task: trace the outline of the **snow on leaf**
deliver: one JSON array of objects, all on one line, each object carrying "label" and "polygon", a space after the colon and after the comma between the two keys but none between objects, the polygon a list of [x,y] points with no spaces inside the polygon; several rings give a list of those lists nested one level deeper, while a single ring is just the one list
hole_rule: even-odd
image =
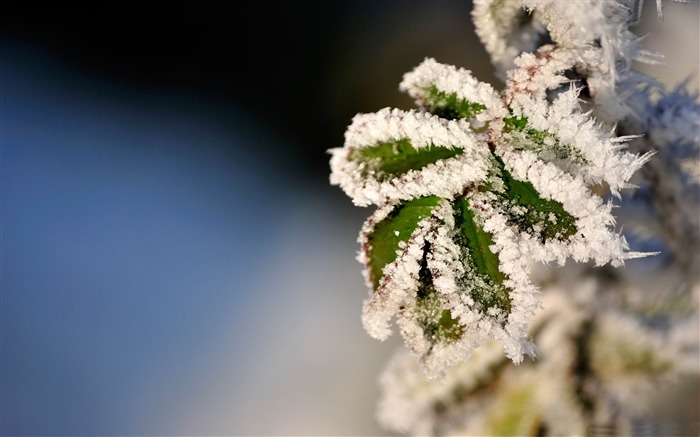
[{"label": "snow on leaf", "polygon": [[646,62],[653,60],[654,56],[648,57],[649,53],[639,47],[639,38],[628,28],[637,18],[634,12],[634,4],[638,0],[623,0],[609,1],[581,0],[570,2],[555,0],[520,0],[521,5],[529,11],[537,14],[537,18],[547,29],[552,41],[562,48],[584,48],[594,46],[600,47],[600,52],[596,60],[587,64],[600,73],[604,74],[609,82],[614,83],[618,80],[619,73],[624,71],[631,60]]},{"label": "snow on leaf", "polygon": [[431,343],[450,342],[454,341],[460,338],[464,331],[465,327],[459,323],[459,319],[453,318],[450,310],[445,308],[445,305],[435,287],[433,280],[432,274],[427,266],[427,258],[430,250],[428,245],[426,249],[419,274],[420,278],[417,293],[416,320],[421,327],[425,338]]},{"label": "snow on leaf", "polygon": [[507,87],[505,91],[509,105],[515,96],[523,95],[547,103],[547,92],[558,88],[563,84],[573,82],[565,75],[569,71],[577,71],[586,72],[589,65],[595,62],[596,57],[600,56],[599,50],[593,48],[565,49],[552,45],[541,46],[536,52],[529,52],[523,53],[514,60],[514,68],[508,71],[507,78]]},{"label": "snow on leaf", "polygon": [[426,113],[385,108],[375,113],[356,115],[345,133],[345,147],[331,149],[331,184],[338,185],[360,206],[375,204],[379,205],[389,201],[410,199],[421,196],[436,195],[442,197],[452,197],[461,192],[471,183],[482,180],[486,177],[489,164],[488,152],[483,135],[472,133],[464,120],[448,120]]},{"label": "snow on leaf", "polygon": [[364,238],[363,249],[366,253],[370,275],[370,280],[375,290],[379,286],[384,267],[395,260],[402,244],[406,243],[416,229],[420,221],[431,216],[432,211],[439,203],[441,199],[435,195],[407,201],[397,205],[387,216],[373,226],[369,233]]},{"label": "snow on leaf", "polygon": [[[540,136],[544,142],[548,136],[537,132],[551,134],[552,147],[568,149],[571,156],[581,156],[581,159],[570,159],[566,165],[559,165],[575,177],[581,176],[587,184],[607,183],[614,195],[618,196],[621,189],[634,187],[627,182],[635,172],[650,159],[653,153],[649,153],[639,156],[623,150],[624,142],[630,138],[614,138],[589,116],[581,111],[578,99],[579,89],[572,87],[567,91],[559,94],[552,103],[523,94],[516,95],[510,105],[516,117],[526,121],[527,127],[519,130],[528,133],[530,138]],[[520,143],[517,137],[505,137],[504,142],[517,149]]]},{"label": "snow on leaf", "polygon": [[[360,260],[366,264],[365,277],[372,290],[363,307],[363,323],[367,331],[376,338],[383,339],[390,335],[389,321],[395,316],[405,343],[421,357],[426,373],[435,376],[451,365],[463,360],[484,341],[492,337],[501,341],[510,358],[518,362],[524,354],[533,354],[524,337],[525,323],[535,306],[522,304],[522,295],[515,306],[519,313],[511,314],[511,293],[530,295],[534,291],[529,285],[510,280],[501,270],[498,255],[491,250],[492,236],[482,228],[473,215],[473,207],[465,197],[450,201],[433,196],[381,207],[366,223],[360,237],[363,249]],[[513,285],[520,287],[515,291],[511,289]]]},{"label": "snow on leaf", "polygon": [[365,265],[364,275],[366,282],[370,289],[370,297],[363,302],[362,320],[364,328],[371,336],[381,340],[385,339],[392,333],[388,322],[404,308],[415,305],[419,287],[421,283],[420,272],[424,254],[425,241],[428,233],[437,226],[436,220],[431,211],[447,204],[443,199],[434,196],[411,201],[403,207],[390,203],[379,208],[365,223],[358,239],[362,249],[357,259]]},{"label": "snow on leaf", "polygon": [[348,159],[358,163],[363,177],[372,177],[381,182],[400,176],[411,170],[419,169],[443,159],[451,158],[462,153],[462,149],[457,147],[451,148],[430,144],[426,147],[418,148],[413,147],[408,139],[403,138],[393,142],[382,142],[372,146],[351,150]]},{"label": "snow on leaf", "polygon": [[528,126],[528,120],[524,117],[513,116],[505,119],[505,132],[510,135],[508,139],[511,146],[517,150],[530,150],[538,154],[541,159],[552,162],[556,162],[562,166],[572,163],[585,164],[582,152],[570,146],[561,143],[551,132],[534,129]]},{"label": "snow on leaf", "polygon": [[425,93],[424,104],[428,109],[432,113],[446,119],[467,118],[472,118],[484,110],[486,106],[463,99],[458,98],[457,93],[447,93],[438,89],[436,86],[432,85],[424,89]]},{"label": "snow on leaf", "polygon": [[455,236],[458,245],[466,249],[468,254],[468,261],[474,273],[479,276],[481,281],[476,281],[472,278],[468,278],[471,282],[484,283],[485,287],[472,287],[471,296],[478,305],[478,308],[485,312],[492,308],[502,309],[507,315],[511,307],[507,288],[503,286],[505,276],[499,269],[499,257],[491,251],[492,241],[491,235],[474,222],[474,215],[466,199],[462,198],[455,201],[455,227],[459,231]]},{"label": "snow on leaf", "polygon": [[505,168],[501,159],[496,157],[501,172],[499,176],[503,183],[504,187],[503,191],[494,190],[503,206],[503,212],[508,219],[508,223],[515,226],[522,232],[538,236],[541,243],[552,239],[565,240],[575,234],[577,230],[574,217],[566,211],[561,203],[555,200],[542,198],[530,182],[515,179]]},{"label": "snow on leaf", "polygon": [[530,52],[536,50],[541,41],[546,39],[547,31],[538,14],[528,14],[518,1],[504,0],[475,0],[472,15],[476,33],[483,44],[498,72],[502,77],[505,72],[513,67],[513,61],[521,52]]},{"label": "snow on leaf", "polygon": [[506,112],[498,93],[489,85],[475,79],[469,70],[459,69],[454,66],[440,63],[431,58],[426,58],[421,64],[412,71],[405,74],[399,88],[409,94],[419,106],[434,114],[447,119],[470,119],[476,117],[481,122],[504,116]]},{"label": "snow on leaf", "polygon": [[[612,204],[593,194],[580,177],[576,178],[564,172],[553,164],[544,162],[533,153],[528,151],[518,152],[505,149],[498,152],[508,171],[515,179],[527,180],[544,199],[550,199],[561,204],[564,210],[574,218],[577,232],[564,241],[553,239],[542,245],[538,242],[524,239],[515,242],[516,250],[526,256],[545,262],[556,260],[562,265],[568,256],[579,262],[585,262],[592,259],[599,265],[611,263],[615,266],[622,265],[625,259],[644,254],[637,254],[628,252],[629,247],[624,237],[614,231],[615,219],[611,213]],[[513,243],[504,241],[509,247]]]}]

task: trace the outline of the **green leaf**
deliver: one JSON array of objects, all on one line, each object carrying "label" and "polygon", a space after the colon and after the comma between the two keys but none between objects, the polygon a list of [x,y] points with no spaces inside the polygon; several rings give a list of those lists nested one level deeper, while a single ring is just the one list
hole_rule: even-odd
[{"label": "green leaf", "polygon": [[493,244],[491,235],[475,223],[473,213],[466,198],[462,198],[455,201],[454,207],[455,215],[455,227],[459,231],[454,238],[456,242],[465,252],[464,260],[472,269],[475,277],[466,277],[472,298],[481,305],[484,310],[495,307],[503,310],[509,314],[511,305],[508,293],[509,289],[502,284],[506,276],[500,271],[498,256],[491,251],[489,247]]},{"label": "green leaf", "polygon": [[525,136],[518,138],[514,138],[514,144],[511,145],[517,150],[529,150],[534,152],[544,158],[571,161],[585,163],[586,161],[581,151],[569,145],[562,144],[556,136],[548,131],[544,131],[531,128],[527,128],[529,120],[525,117],[518,117],[514,116],[505,119],[505,132],[522,132]]},{"label": "green leaf", "polygon": [[527,117],[520,117],[514,116],[510,117],[504,119],[506,132],[511,132],[516,130],[521,131],[527,126]]},{"label": "green leaf", "polygon": [[431,246],[427,243],[424,249],[424,254],[419,273],[419,286],[417,294],[418,302],[418,323],[422,327],[424,335],[427,339],[433,343],[454,341],[459,339],[464,331],[465,327],[459,323],[459,320],[452,318],[451,312],[445,308],[433,283],[432,275],[427,266],[427,255]]},{"label": "green leaf", "polygon": [[434,84],[424,89],[425,93],[422,97],[429,111],[434,114],[447,119],[472,118],[482,111],[486,109],[485,105],[464,99],[458,97],[456,93],[449,93],[439,90]]},{"label": "green leaf", "polygon": [[436,196],[430,196],[410,200],[397,205],[393,211],[385,218],[376,224],[367,238],[367,245],[363,248],[367,255],[371,280],[375,290],[378,286],[385,266],[395,260],[397,256],[396,252],[399,248],[399,242],[407,242],[420,221],[430,216],[433,210],[443,198]]},{"label": "green leaf", "polygon": [[503,201],[504,212],[508,219],[509,224],[517,226],[521,232],[536,233],[542,243],[551,239],[566,240],[577,232],[576,221],[574,217],[566,211],[561,203],[555,200],[543,199],[538,192],[530,182],[517,180],[506,170],[503,161],[496,155],[496,161],[501,172],[500,177],[504,184],[504,191],[493,190]]},{"label": "green leaf", "polygon": [[445,147],[431,144],[425,147],[415,148],[407,138],[391,142],[381,142],[375,145],[352,150],[349,155],[349,160],[360,163],[363,177],[372,177],[381,182],[404,174],[411,170],[417,170],[442,159],[452,158],[462,153],[463,149],[456,147]]}]

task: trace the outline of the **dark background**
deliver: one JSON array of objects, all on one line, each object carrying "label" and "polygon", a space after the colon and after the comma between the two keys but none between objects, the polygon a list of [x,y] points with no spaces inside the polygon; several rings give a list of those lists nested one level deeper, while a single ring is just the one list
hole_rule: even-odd
[{"label": "dark background", "polygon": [[325,149],[342,145],[342,132],[352,116],[359,111],[370,112],[391,104],[409,108],[412,102],[397,91],[401,76],[427,56],[478,69],[486,81],[492,81],[488,59],[479,44],[472,44],[474,36],[469,14],[471,7],[469,1],[381,1],[199,3],[173,2],[166,6],[150,2],[118,4],[95,4],[88,7],[62,4],[35,5],[17,2],[4,6],[0,24],[3,39],[28,51],[20,56],[51,57],[63,66],[113,85],[150,96],[176,93],[190,99],[194,105],[208,102],[207,110],[225,113],[234,108],[257,120],[263,120],[274,134],[285,139],[288,145],[279,150],[263,144],[255,153],[267,161],[303,176],[322,178],[327,176]]}]

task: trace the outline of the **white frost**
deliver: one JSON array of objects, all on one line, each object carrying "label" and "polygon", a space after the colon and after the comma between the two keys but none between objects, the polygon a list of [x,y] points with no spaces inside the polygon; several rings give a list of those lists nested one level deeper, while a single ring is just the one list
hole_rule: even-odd
[{"label": "white frost", "polygon": [[500,97],[491,85],[479,81],[472,76],[470,71],[450,65],[439,63],[432,58],[426,58],[421,64],[412,71],[404,75],[403,80],[398,88],[408,93],[416,102],[420,106],[429,108],[431,101],[426,89],[432,85],[445,94],[455,94],[457,98],[482,105],[487,108],[475,116],[476,120],[482,123],[493,119],[507,117],[507,111]]},{"label": "white frost", "polygon": [[[352,199],[357,206],[378,205],[390,200],[404,200],[427,195],[437,195],[443,197],[451,197],[464,191],[467,185],[485,179],[489,167],[488,152],[483,136],[470,131],[466,122],[462,120],[445,120],[427,113],[386,108],[375,113],[356,115],[345,133],[345,147],[332,149],[330,184],[339,185]],[[415,149],[437,146],[463,149],[462,153],[452,158],[440,160],[417,170],[411,170],[403,174],[382,181],[372,174],[363,174],[364,164],[350,159],[351,153],[355,150],[385,142],[398,141],[406,138]]]}]

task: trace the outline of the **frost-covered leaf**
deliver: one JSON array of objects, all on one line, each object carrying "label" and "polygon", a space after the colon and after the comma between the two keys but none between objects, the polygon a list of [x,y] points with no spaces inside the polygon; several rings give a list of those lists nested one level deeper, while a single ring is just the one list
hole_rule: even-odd
[{"label": "frost-covered leaf", "polygon": [[[419,223],[428,218],[432,218],[431,223],[437,223],[434,219],[432,212],[444,200],[434,195],[401,203],[395,206],[388,215],[371,227],[363,238],[363,258],[366,262],[366,267],[369,280],[378,296],[393,293],[394,297],[401,295],[413,296],[416,301],[409,306],[415,307],[415,316],[417,323],[421,326],[424,336],[434,342],[451,341],[459,337],[463,329],[446,308],[437,293],[432,279],[432,275],[427,265],[427,256],[430,252],[430,244],[423,240],[420,260],[413,256],[403,256],[398,262],[411,263],[411,266],[396,264],[389,268],[384,278],[385,267],[395,262],[401,251],[407,247],[407,242],[413,236],[413,247],[421,247],[420,234],[414,235]],[[413,271],[413,281],[399,280],[398,275],[409,270]],[[393,291],[389,288],[396,285],[404,287],[409,285],[416,289]],[[417,266],[418,271],[416,280],[415,270]]]},{"label": "frost-covered leaf", "polygon": [[345,133],[345,147],[331,149],[331,183],[340,186],[353,200],[355,204],[362,206],[373,204],[380,205],[388,201],[412,199],[416,197],[434,195],[448,198],[462,192],[469,184],[485,179],[489,167],[488,152],[483,135],[472,133],[464,120],[446,120],[428,113],[394,110],[386,108],[375,113],[356,115]]},{"label": "frost-covered leaf", "polygon": [[516,180],[528,181],[542,199],[554,202],[549,205],[560,204],[565,212],[575,219],[576,233],[565,239],[553,238],[542,244],[540,239],[526,238],[527,234],[516,237],[510,237],[500,229],[508,225],[508,217],[497,207],[487,205],[483,207],[493,210],[488,213],[489,231],[498,237],[496,243],[500,251],[514,254],[518,256],[546,262],[557,260],[562,265],[569,256],[579,262],[594,260],[598,266],[608,263],[621,266],[625,259],[648,255],[628,251],[629,247],[624,237],[616,232],[614,228],[615,219],[611,213],[612,205],[593,193],[583,181],[570,175],[551,163],[543,162],[532,152],[526,151],[520,152],[504,149],[499,150],[499,156],[502,160],[508,173]]},{"label": "frost-covered leaf", "polygon": [[372,146],[352,150],[348,157],[349,161],[357,163],[364,178],[373,178],[380,182],[401,176],[410,171],[421,169],[440,160],[454,157],[462,153],[462,149],[458,147],[445,147],[432,144],[419,148],[414,147],[407,138],[394,141],[382,142]]},{"label": "frost-covered leaf", "polygon": [[520,117],[513,116],[505,119],[505,132],[510,134],[510,145],[516,150],[529,150],[534,152],[544,160],[552,162],[570,162],[582,164],[585,163],[582,152],[568,145],[561,143],[553,133],[546,131],[538,130],[528,126],[528,119],[524,117]]},{"label": "frost-covered leaf", "polygon": [[578,98],[580,90],[572,87],[569,91],[561,93],[552,103],[523,94],[515,95],[510,105],[514,115],[505,130],[503,141],[515,150],[529,150],[537,154],[543,160],[553,162],[575,177],[581,177],[588,184],[600,184],[605,182],[614,194],[619,196],[620,189],[633,187],[628,182],[632,175],[652,157],[652,152],[640,156],[623,150],[624,142],[634,137],[613,137],[589,116],[581,111]]},{"label": "frost-covered leaf", "polygon": [[[697,312],[662,335],[657,326],[645,326],[634,316],[618,307],[619,301],[610,296],[609,283],[600,283],[592,278],[575,275],[565,277],[574,284],[554,283],[543,296],[544,308],[532,320],[530,331],[541,350],[537,360],[516,367],[508,365],[495,341],[487,341],[466,360],[451,367],[440,380],[427,379],[418,358],[404,349],[397,351],[381,374],[378,419],[387,429],[409,435],[536,435],[532,427],[547,431],[553,435],[585,435],[592,425],[622,429],[639,419],[638,411],[649,398],[650,390],[657,391],[681,376],[698,374]],[[609,292],[604,297],[595,292],[600,286]],[[681,435],[668,432],[663,435]]]},{"label": "frost-covered leaf", "polygon": [[422,332],[425,339],[432,344],[443,343],[450,343],[459,339],[464,332],[465,328],[460,322],[458,318],[453,317],[450,310],[446,308],[444,303],[434,284],[432,274],[427,266],[427,256],[430,252],[426,250],[419,274],[419,280],[417,294],[417,301],[415,315],[417,324],[421,327]]},{"label": "frost-covered leaf", "polygon": [[507,113],[497,92],[488,84],[479,81],[474,78],[469,70],[459,69],[454,66],[440,63],[431,58],[426,58],[419,66],[404,76],[399,88],[409,94],[419,106],[434,114],[447,119],[469,119],[476,118],[481,123],[495,118],[502,117]]},{"label": "frost-covered leaf", "polygon": [[436,196],[429,196],[408,201],[396,205],[387,216],[373,226],[364,238],[363,246],[368,264],[369,277],[374,289],[378,287],[383,274],[384,267],[388,264],[394,262],[402,245],[405,245],[422,220],[431,216],[433,210],[442,199]]},{"label": "frost-covered leaf", "polygon": [[421,357],[426,374],[436,376],[452,365],[463,360],[484,341],[493,338],[501,342],[507,356],[518,363],[524,355],[532,355],[534,351],[525,334],[527,322],[537,307],[534,288],[526,278],[527,260],[517,260],[518,266],[511,270],[517,276],[510,279],[493,248],[493,236],[483,228],[481,222],[474,214],[475,205],[465,196],[452,201],[431,196],[380,208],[365,224],[360,239],[363,250],[359,258],[365,265],[365,276],[372,291],[363,308],[363,326],[373,336],[382,340],[392,333],[388,323],[394,317],[408,347]]},{"label": "frost-covered leaf", "polygon": [[651,54],[641,49],[638,43],[640,38],[630,31],[629,27],[637,20],[634,7],[637,0],[624,0],[608,1],[582,0],[571,2],[564,2],[557,0],[521,0],[521,5],[530,12],[537,12],[541,21],[546,25],[551,40],[561,47],[570,48],[600,46],[602,50],[599,58],[595,64],[599,69],[607,71],[612,81],[616,79],[617,68],[625,66],[614,64],[619,60],[623,62],[652,60],[646,57]]},{"label": "frost-covered leaf", "polygon": [[435,209],[445,208],[448,202],[436,196],[414,199],[404,204],[388,203],[379,208],[365,223],[358,239],[362,249],[357,259],[365,265],[364,276],[370,291],[370,297],[363,303],[362,322],[366,330],[371,336],[383,340],[392,333],[388,323],[405,307],[415,307],[419,288],[421,284],[421,267],[424,257],[426,237],[438,225],[434,213]]},{"label": "frost-covered leaf", "polygon": [[561,203],[555,200],[541,198],[539,193],[530,182],[517,180],[506,170],[500,158],[496,158],[501,172],[499,176],[502,182],[502,190],[494,189],[500,200],[504,213],[508,219],[508,223],[515,226],[522,232],[538,236],[541,243],[552,239],[565,240],[575,234],[577,230],[574,217],[566,211]]},{"label": "frost-covered leaf", "polygon": [[436,435],[456,436],[471,435],[537,435],[537,429],[546,429],[554,435],[582,435],[585,428],[584,415],[575,395],[577,381],[575,377],[576,353],[573,341],[580,332],[586,315],[572,300],[572,296],[563,292],[545,296],[546,305],[544,311],[534,317],[530,332],[541,346],[542,357],[514,368],[504,357],[497,342],[488,340],[466,360],[447,369],[442,380],[432,380],[426,377],[420,361],[415,355],[402,350],[395,353],[380,377],[381,396],[378,405],[378,420],[389,430],[415,436]]},{"label": "frost-covered leaf", "polygon": [[[492,241],[492,236],[474,221],[474,215],[467,200],[463,198],[455,201],[455,227],[457,231],[454,238],[466,256],[463,257],[469,268],[463,281],[470,283],[467,289],[471,289],[470,295],[480,309],[485,312],[493,308],[498,308],[506,314],[510,312],[510,299],[508,295],[509,290],[503,285],[506,276],[499,270],[499,257],[491,251]],[[472,276],[477,275],[478,279]]]},{"label": "frost-covered leaf", "polygon": [[[629,26],[636,21],[635,6],[636,0],[599,1],[593,0],[562,1],[558,0],[475,0],[472,16],[476,32],[497,69],[497,74],[503,78],[515,66],[514,59],[523,53],[533,53],[542,45],[553,43],[559,47],[570,49],[585,49],[596,47],[599,52],[595,60],[586,64],[590,74],[604,86],[614,85],[620,75],[620,71],[624,74],[632,60],[657,64],[661,56],[639,47],[640,38],[629,30]],[[611,98],[614,92],[603,97]]]},{"label": "frost-covered leaf", "polygon": [[472,17],[476,32],[490,56],[498,74],[504,76],[506,71],[513,67],[513,61],[521,52],[530,52],[536,50],[543,40],[547,40],[547,30],[538,13],[528,14],[519,1],[505,0],[475,0],[473,4]]},{"label": "frost-covered leaf", "polygon": [[[363,308],[363,326],[373,336],[382,340],[392,333],[388,323],[395,317],[406,344],[421,357],[428,374],[437,375],[450,365],[463,360],[476,347],[489,338],[498,338],[511,359],[520,361],[523,354],[533,354],[524,336],[525,320],[531,316],[535,305],[522,303],[530,301],[534,290],[524,277],[513,281],[502,271],[498,255],[492,251],[492,237],[475,218],[472,205],[464,196],[452,201],[433,196],[383,206],[365,223],[359,239],[362,249],[359,259],[365,264],[365,278],[372,291]],[[515,293],[515,306],[511,301],[511,293]]]}]

